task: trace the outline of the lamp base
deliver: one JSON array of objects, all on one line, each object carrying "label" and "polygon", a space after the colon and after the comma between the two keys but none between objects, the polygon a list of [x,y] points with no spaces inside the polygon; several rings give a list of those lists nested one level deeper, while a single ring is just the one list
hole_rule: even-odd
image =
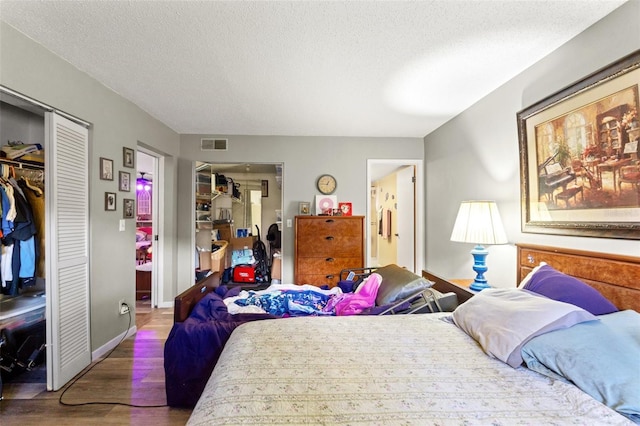
[{"label": "lamp base", "polygon": [[488,251],[483,245],[477,244],[471,252],[474,259],[474,264],[472,269],[476,272],[476,276],[473,283],[471,284],[470,289],[476,291],[480,291],[487,288],[492,287],[487,283],[487,279],[484,277],[484,273],[489,269],[486,265],[486,256],[488,255]]}]

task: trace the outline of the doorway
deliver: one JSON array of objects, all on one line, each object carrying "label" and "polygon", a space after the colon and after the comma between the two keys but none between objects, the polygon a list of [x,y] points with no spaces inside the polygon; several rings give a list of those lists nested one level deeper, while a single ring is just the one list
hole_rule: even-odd
[{"label": "doorway", "polygon": [[138,146],[136,157],[136,177],[135,181],[136,203],[136,287],[135,291],[136,297],[136,311],[137,323],[140,315],[149,314],[153,309],[158,307],[158,284],[159,266],[162,254],[160,245],[158,244],[160,232],[159,225],[159,215],[161,211],[159,207],[160,197],[159,193],[162,186],[159,170],[161,159],[154,153]]},{"label": "doorway", "polygon": [[[200,273],[209,269],[221,272],[223,280],[233,276],[230,270],[237,264],[256,264],[260,259],[248,254],[251,250],[238,250],[245,255],[240,256],[233,243],[243,243],[236,238],[254,238],[259,236],[266,249],[266,262],[270,279],[273,272],[271,268],[276,248],[272,246],[267,232],[275,225],[281,230],[282,194],[282,163],[215,163],[195,162],[195,185],[194,238],[196,254],[195,275],[197,280]],[[281,275],[281,266],[279,261],[274,275],[279,279]],[[255,283],[249,283],[246,287],[256,284],[265,284],[257,279]],[[214,249],[219,255],[213,255]]]},{"label": "doorway", "polygon": [[[421,273],[423,266],[423,220],[419,219],[424,217],[423,198],[423,160],[408,160],[368,159],[367,164],[367,186],[368,190],[367,203],[367,219],[366,252],[368,266],[379,266],[392,262],[407,268],[417,274]],[[383,236],[379,234],[383,217],[393,224],[388,235]]]}]

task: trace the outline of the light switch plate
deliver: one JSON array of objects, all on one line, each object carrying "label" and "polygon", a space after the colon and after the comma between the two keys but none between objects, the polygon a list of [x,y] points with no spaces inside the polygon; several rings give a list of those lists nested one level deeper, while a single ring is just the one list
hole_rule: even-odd
[{"label": "light switch plate", "polygon": [[119,230],[120,232],[125,231],[125,221],[124,219],[120,219],[119,224]]}]

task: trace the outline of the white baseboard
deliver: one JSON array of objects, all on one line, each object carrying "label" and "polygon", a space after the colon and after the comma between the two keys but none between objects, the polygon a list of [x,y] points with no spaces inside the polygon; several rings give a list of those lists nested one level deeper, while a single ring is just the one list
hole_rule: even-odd
[{"label": "white baseboard", "polygon": [[92,352],[92,362],[97,360],[103,357],[120,344],[120,342],[129,337],[133,335],[137,332],[137,328],[134,324],[126,333],[124,332],[115,337],[108,342],[103,345]]}]

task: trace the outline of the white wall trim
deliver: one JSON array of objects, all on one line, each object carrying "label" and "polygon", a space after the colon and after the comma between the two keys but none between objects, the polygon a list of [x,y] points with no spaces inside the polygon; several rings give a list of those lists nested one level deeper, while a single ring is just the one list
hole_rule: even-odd
[{"label": "white wall trim", "polygon": [[137,333],[137,327],[134,325],[125,332],[121,333],[110,340],[103,345],[92,352],[92,362],[93,362],[103,357],[116,347],[123,341],[127,338],[132,336]]}]

